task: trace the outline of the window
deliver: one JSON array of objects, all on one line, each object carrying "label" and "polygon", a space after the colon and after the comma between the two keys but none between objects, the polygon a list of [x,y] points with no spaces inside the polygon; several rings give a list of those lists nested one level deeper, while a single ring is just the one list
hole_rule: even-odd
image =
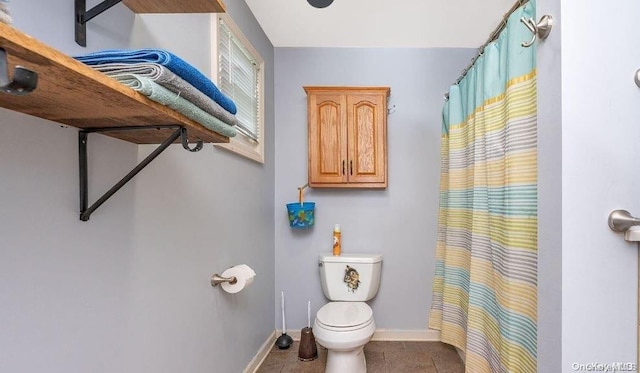
[{"label": "window", "polygon": [[214,15],[215,19],[212,29],[213,77],[221,91],[231,98],[236,104],[238,111],[236,115],[240,123],[236,127],[239,134],[229,140],[229,144],[216,144],[216,146],[229,150],[264,164],[264,62],[257,52],[228,15],[224,13]]}]

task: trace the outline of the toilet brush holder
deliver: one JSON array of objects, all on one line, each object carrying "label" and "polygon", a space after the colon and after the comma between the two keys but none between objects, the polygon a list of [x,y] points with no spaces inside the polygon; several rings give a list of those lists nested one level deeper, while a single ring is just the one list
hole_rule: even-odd
[{"label": "toilet brush holder", "polygon": [[304,327],[301,331],[301,337],[299,347],[299,360],[304,361],[312,361],[318,357],[317,347],[313,333],[312,328],[308,327]]}]

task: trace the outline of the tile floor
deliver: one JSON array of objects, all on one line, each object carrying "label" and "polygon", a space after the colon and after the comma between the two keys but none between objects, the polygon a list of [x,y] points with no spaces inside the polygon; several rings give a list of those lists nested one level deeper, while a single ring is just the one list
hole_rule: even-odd
[{"label": "tile floor", "polygon": [[[454,347],[438,342],[390,341],[372,341],[367,344],[364,349],[367,365],[367,373],[464,373],[464,366]],[[312,361],[304,362],[298,359],[299,342],[295,341],[289,349],[280,350],[275,345],[257,371],[257,373],[324,373],[327,350],[318,345],[318,358]]]}]

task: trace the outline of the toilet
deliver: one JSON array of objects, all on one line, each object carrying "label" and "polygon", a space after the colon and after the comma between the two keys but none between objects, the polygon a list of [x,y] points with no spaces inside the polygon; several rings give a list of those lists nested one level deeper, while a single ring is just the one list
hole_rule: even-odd
[{"label": "toilet", "polygon": [[381,254],[344,254],[340,256],[329,254],[319,256],[319,263],[321,284],[325,297],[331,301],[321,307],[317,312],[313,327],[316,342],[328,350],[325,373],[366,373],[366,363],[363,349],[365,344],[371,340],[376,328],[372,309],[365,302],[373,298],[377,293],[380,281],[382,258]]}]

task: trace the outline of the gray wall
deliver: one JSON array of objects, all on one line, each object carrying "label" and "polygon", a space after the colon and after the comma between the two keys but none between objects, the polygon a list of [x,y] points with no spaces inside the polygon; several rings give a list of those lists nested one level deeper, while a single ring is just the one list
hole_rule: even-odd
[{"label": "gray wall", "polygon": [[[2,109],[0,115],[0,303],[0,372],[97,372],[126,371],[127,321],[131,309],[130,278],[133,271],[131,257],[134,241],[134,189],[127,186],[87,223],[79,221],[77,131],[54,123]],[[37,1],[37,7],[31,2],[10,2],[15,27],[69,54],[84,53],[85,49],[76,45],[73,38],[73,0],[59,2]],[[136,165],[137,146],[101,136],[92,136],[90,150],[90,200],[94,200],[120,176]],[[102,31],[107,20],[103,18],[89,27],[89,50],[94,50],[96,46],[125,47],[128,40]],[[133,17],[125,8],[117,7],[110,11],[111,28],[119,33],[130,30]]]},{"label": "gray wall", "polygon": [[[179,145],[171,147],[94,213],[88,223],[78,220],[78,187],[77,130],[6,110],[0,110],[0,305],[0,371],[13,372],[241,372],[273,330],[274,310],[274,199],[273,49],[244,2],[227,2],[228,11],[262,55],[266,65],[266,163],[262,166],[208,145],[201,153],[187,153]],[[10,2],[15,27],[64,52],[73,55],[100,49],[126,47],[140,41],[141,37],[134,38],[135,16],[120,3],[88,24],[88,48],[77,47],[73,39],[73,0],[58,1]],[[94,201],[154,147],[138,146],[96,134],[90,136],[90,201]],[[211,274],[244,262],[258,273],[253,286],[232,296],[208,285]],[[208,59],[208,35],[192,35],[192,40],[173,49],[200,68]],[[181,30],[206,30],[201,17],[197,23],[172,26]]]},{"label": "gray wall", "polygon": [[[434,266],[438,203],[441,114],[443,95],[475,52],[467,49],[386,49],[276,48],[276,188],[275,201],[276,293],[276,326],[281,328],[279,294],[283,289],[287,302],[287,328],[298,330],[307,324],[306,303],[312,301],[312,321],[318,309],[327,302],[322,293],[318,274],[317,255],[331,250],[333,224],[339,223],[342,229],[343,253],[383,253],[382,283],[378,294],[371,302],[378,328],[400,330],[426,330]],[[305,85],[355,85],[391,87],[390,107],[392,112],[388,117],[388,157],[389,185],[386,190],[306,190],[305,200],[316,202],[316,225],[306,231],[289,228],[285,204],[297,200],[297,188],[307,183],[307,121]]]},{"label": "gray wall", "polygon": [[538,372],[562,372],[562,279],[562,154],[561,42],[562,28],[559,0],[538,0],[537,5],[538,18],[545,14],[551,14],[556,22],[548,39],[535,45],[537,49],[538,93],[538,346]]}]

